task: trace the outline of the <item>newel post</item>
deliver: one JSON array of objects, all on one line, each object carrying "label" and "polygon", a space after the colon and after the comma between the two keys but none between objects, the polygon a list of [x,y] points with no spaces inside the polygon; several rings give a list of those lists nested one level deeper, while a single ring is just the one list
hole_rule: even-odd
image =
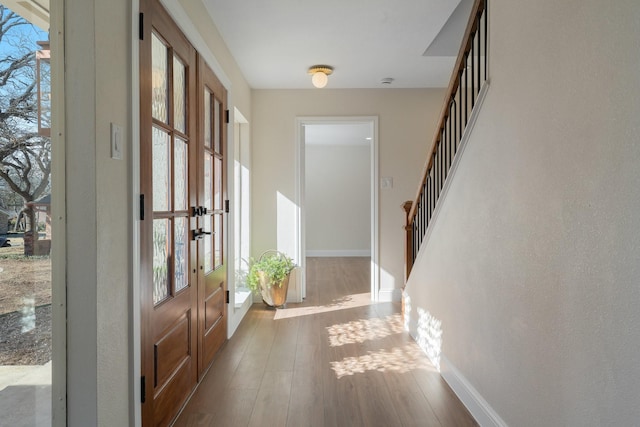
[{"label": "newel post", "polygon": [[402,206],[405,213],[405,222],[404,226],[405,232],[405,283],[407,281],[413,265],[413,229],[412,220],[408,217],[413,203],[412,201],[407,201]]},{"label": "newel post", "polygon": [[405,213],[404,230],[405,228],[405,274],[404,283],[402,289],[402,307],[401,311],[403,320],[405,317],[405,295],[404,291],[413,263],[413,234],[412,230],[413,228],[412,223],[409,218],[409,214],[413,203],[412,201],[407,201],[402,206]]}]

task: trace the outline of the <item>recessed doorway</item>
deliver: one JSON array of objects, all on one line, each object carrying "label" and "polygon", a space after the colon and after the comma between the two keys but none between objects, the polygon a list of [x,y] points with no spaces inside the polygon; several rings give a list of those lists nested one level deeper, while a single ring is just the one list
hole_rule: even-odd
[{"label": "recessed doorway", "polygon": [[297,175],[297,200],[300,210],[298,243],[301,273],[298,277],[299,283],[299,295],[294,295],[294,300],[300,301],[307,296],[305,279],[306,256],[361,256],[370,257],[371,275],[371,299],[377,302],[379,286],[378,249],[378,164],[377,117],[299,117],[297,121],[298,160]]}]

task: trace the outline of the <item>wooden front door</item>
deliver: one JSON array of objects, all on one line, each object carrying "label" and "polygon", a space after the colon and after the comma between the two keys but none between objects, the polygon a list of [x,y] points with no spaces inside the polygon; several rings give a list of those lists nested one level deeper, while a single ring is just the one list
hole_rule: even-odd
[{"label": "wooden front door", "polygon": [[[217,350],[226,338],[226,273],[224,265],[223,200],[225,196],[223,151],[226,135],[222,119],[226,104],[226,95],[221,86],[212,85],[202,72],[206,68],[195,50],[156,0],[142,0],[140,5],[144,23],[140,45],[141,200],[143,216],[141,220],[141,357],[143,381],[142,394],[143,426],[165,426],[170,424],[186,401]],[[205,85],[210,88],[210,104],[204,102]],[[211,134],[207,141],[207,128]]]}]

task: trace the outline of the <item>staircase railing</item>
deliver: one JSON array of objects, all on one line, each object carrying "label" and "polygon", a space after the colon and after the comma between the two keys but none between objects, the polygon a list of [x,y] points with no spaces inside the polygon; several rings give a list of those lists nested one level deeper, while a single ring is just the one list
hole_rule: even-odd
[{"label": "staircase railing", "polygon": [[419,249],[431,222],[445,183],[464,137],[473,109],[476,104],[482,86],[487,79],[488,67],[487,55],[488,49],[488,25],[487,0],[475,0],[473,7],[449,85],[429,156],[426,161],[421,180],[415,199],[407,202],[403,205],[406,215],[405,229],[406,233],[405,258],[405,280],[408,278]]}]

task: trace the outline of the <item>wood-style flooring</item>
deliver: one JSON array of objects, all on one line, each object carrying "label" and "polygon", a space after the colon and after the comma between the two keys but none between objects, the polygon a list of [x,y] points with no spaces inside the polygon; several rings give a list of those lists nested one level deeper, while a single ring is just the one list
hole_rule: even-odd
[{"label": "wood-style flooring", "polygon": [[303,304],[288,304],[286,309],[278,310],[269,309],[262,304],[254,304],[234,335],[228,340],[175,424],[180,427],[243,426],[277,427],[330,426],[473,426],[477,425],[416,344],[403,330],[399,303],[371,303],[369,295],[370,260],[366,258],[307,258],[307,298]]}]

